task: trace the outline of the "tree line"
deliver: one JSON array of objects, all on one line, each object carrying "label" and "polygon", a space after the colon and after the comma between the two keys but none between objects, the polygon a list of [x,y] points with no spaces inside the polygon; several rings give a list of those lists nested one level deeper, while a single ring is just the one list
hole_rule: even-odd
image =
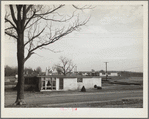
[{"label": "tree line", "polygon": [[[13,67],[6,65],[5,68],[5,76],[15,76],[18,72],[18,68],[17,67]],[[32,74],[33,72],[40,73],[42,72],[42,70],[40,66],[39,66],[35,69],[33,69],[29,67],[25,67],[24,70],[24,74],[27,73],[28,74]]]}]

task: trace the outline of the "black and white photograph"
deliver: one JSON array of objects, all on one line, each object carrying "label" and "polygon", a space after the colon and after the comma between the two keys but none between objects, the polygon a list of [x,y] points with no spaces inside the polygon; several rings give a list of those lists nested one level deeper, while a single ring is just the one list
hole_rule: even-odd
[{"label": "black and white photograph", "polygon": [[98,118],[103,117],[143,118],[147,117],[148,113],[148,59],[148,1],[75,1],[23,1],[2,1],[1,8],[1,49],[2,53],[1,68],[1,103],[2,117],[15,117],[19,118],[46,117],[91,117]]}]

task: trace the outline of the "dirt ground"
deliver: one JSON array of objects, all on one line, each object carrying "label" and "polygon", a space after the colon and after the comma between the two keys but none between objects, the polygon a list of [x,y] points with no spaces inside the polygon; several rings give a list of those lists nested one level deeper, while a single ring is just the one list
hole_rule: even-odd
[{"label": "dirt ground", "polygon": [[[128,100],[123,100],[111,101],[107,102],[95,103],[91,103],[81,104],[69,105],[65,105],[65,107],[79,108],[83,107],[83,108],[87,107],[94,108],[143,108],[143,99],[130,99]],[[60,107],[62,106],[58,106],[56,107]]]}]

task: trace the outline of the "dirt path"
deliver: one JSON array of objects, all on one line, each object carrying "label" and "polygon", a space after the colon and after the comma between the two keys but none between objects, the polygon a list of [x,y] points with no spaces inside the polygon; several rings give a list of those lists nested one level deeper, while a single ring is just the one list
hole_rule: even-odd
[{"label": "dirt path", "polygon": [[[134,104],[138,103],[139,105],[141,104],[143,105],[142,101],[143,95],[142,87],[136,86],[127,86],[116,85],[112,86],[104,86],[102,90],[93,89],[89,90],[86,90],[88,91],[84,93],[77,91],[67,91],[59,92],[61,91],[51,92],[25,92],[25,100],[27,103],[28,104],[24,107],[58,107],[60,106],[67,107],[71,106],[72,107],[76,106],[80,107],[100,107],[102,103],[102,107],[105,106],[105,107],[111,104],[114,106],[115,106],[113,101],[115,100],[117,102],[114,103],[119,104],[122,104],[122,99],[125,98],[136,98],[140,99],[141,97],[141,100],[137,100],[140,102],[134,101],[132,101],[132,104]],[[14,102],[16,98],[16,92],[12,91],[10,92],[6,92],[5,95],[5,106],[7,107],[11,107],[11,106]],[[123,106],[129,107],[129,105],[126,105],[126,102],[124,106],[124,103]],[[103,102],[101,101],[105,101],[109,103],[107,103]],[[129,101],[125,101],[129,104],[131,104],[127,102]],[[82,103],[80,102],[85,102],[87,103]],[[142,106],[137,106],[140,107]],[[63,102],[63,106],[62,104]]]}]

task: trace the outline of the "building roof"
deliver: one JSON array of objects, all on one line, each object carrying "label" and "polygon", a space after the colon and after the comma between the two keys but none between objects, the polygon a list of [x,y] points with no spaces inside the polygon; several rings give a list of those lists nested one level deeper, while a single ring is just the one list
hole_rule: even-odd
[{"label": "building roof", "polygon": [[57,75],[50,75],[46,76],[36,76],[39,77],[43,78],[41,77],[52,78],[94,78],[92,77],[96,78],[100,78],[100,76],[80,76],[82,75],[71,76]]}]

